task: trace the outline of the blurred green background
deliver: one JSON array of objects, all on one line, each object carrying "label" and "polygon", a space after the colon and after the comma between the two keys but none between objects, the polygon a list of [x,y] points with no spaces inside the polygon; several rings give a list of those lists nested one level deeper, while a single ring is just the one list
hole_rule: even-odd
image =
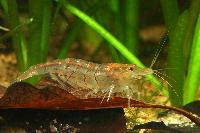
[{"label": "blurred green background", "polygon": [[[33,65],[47,61],[47,57],[55,58],[65,58],[69,57],[80,58],[101,63],[105,62],[132,63],[142,67],[151,67],[151,63],[154,70],[162,69],[167,70],[167,76],[166,80],[171,84],[172,89],[159,89],[167,96],[169,92],[169,98],[172,104],[176,106],[181,106],[197,99],[200,75],[200,0],[153,0],[149,1],[143,0],[90,0],[35,0],[0,0],[0,42],[5,51],[14,51],[16,55],[18,68],[20,71],[24,71]],[[158,80],[153,75],[148,78],[154,83],[158,84]],[[156,63],[151,60],[155,59]]]}]

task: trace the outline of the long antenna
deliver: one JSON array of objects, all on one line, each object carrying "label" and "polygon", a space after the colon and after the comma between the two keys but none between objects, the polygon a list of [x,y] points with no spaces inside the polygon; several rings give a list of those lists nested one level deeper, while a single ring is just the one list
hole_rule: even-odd
[{"label": "long antenna", "polygon": [[150,68],[152,68],[156,61],[163,47],[167,40],[168,32],[166,33],[165,34],[163,37],[161,37],[162,40],[158,43],[160,44],[160,48],[156,50],[156,52],[153,58],[152,62],[150,66]]}]

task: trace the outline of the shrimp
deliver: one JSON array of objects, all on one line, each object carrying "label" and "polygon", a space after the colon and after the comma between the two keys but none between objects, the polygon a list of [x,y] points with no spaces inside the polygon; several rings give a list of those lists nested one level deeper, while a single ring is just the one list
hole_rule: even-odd
[{"label": "shrimp", "polygon": [[13,83],[18,82],[37,75],[49,74],[51,78],[59,83],[63,89],[67,88],[66,85],[67,84],[71,85],[74,89],[79,88],[79,90],[70,90],[71,94],[78,94],[74,92],[81,90],[85,90],[88,92],[85,96],[79,98],[98,97],[99,93],[106,95],[108,95],[108,99],[114,94],[130,99],[134,98],[135,99],[139,99],[138,81],[148,74],[153,74],[153,70],[149,68],[140,68],[133,64],[123,64],[111,63],[99,64],[87,61],[80,59],[68,58],[63,60],[55,60],[55,61],[43,64],[39,64],[31,67],[26,71],[17,77]]}]

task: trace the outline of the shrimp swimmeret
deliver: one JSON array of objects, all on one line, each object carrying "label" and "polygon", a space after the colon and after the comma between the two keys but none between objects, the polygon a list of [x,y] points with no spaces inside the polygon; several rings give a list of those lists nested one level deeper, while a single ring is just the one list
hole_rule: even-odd
[{"label": "shrimp swimmeret", "polygon": [[149,68],[140,68],[133,64],[122,64],[112,63],[98,64],[91,62],[86,61],[81,59],[68,58],[63,60],[55,60],[55,61],[43,64],[39,64],[31,67],[26,71],[17,77],[14,82],[19,82],[33,76],[45,74],[49,74],[51,78],[59,83],[63,89],[67,88],[64,86],[67,84],[71,85],[74,89],[78,88],[82,88],[89,91],[85,97],[91,96],[89,97],[97,97],[97,93],[102,93],[108,96],[108,101],[112,94],[118,94],[122,97],[125,97],[131,99],[137,99],[139,91],[138,88],[138,81],[146,75],[149,74],[153,74],[153,70]]}]

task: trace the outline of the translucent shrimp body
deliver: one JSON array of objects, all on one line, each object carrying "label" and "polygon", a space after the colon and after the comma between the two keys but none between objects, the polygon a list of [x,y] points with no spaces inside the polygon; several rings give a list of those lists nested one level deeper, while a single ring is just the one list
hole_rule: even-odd
[{"label": "translucent shrimp body", "polygon": [[97,97],[97,93],[107,94],[109,98],[113,94],[118,94],[123,97],[137,99],[138,93],[138,81],[144,76],[148,74],[152,74],[154,70],[147,68],[140,68],[135,65],[131,64],[118,64],[116,63],[98,64],[79,59],[68,58],[64,60],[55,60],[55,61],[43,64],[39,64],[31,67],[26,71],[17,77],[14,82],[19,82],[35,75],[50,74],[51,78],[55,80],[65,89],[66,83],[70,85],[75,89],[77,88],[81,88],[90,92],[85,96]]}]

